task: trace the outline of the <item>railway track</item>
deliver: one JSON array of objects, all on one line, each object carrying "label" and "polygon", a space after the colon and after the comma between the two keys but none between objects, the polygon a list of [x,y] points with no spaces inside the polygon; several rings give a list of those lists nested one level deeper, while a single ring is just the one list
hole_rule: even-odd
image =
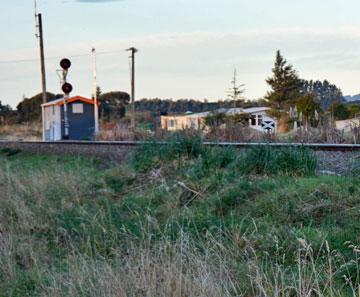
[{"label": "railway track", "polygon": [[[119,148],[124,147],[133,147],[153,143],[149,141],[58,141],[54,142],[42,141],[10,141],[0,140],[0,147],[4,147],[8,146],[15,147],[19,146],[24,147],[28,146],[35,147],[58,147],[56,148],[75,146],[84,148],[88,147],[93,149],[97,147],[115,147]],[[261,146],[268,146],[277,148],[286,147],[305,147],[312,150],[323,151],[360,151],[360,144],[339,144],[317,143],[255,143],[233,142],[204,142],[204,145],[215,146],[241,148],[245,148]],[[162,145],[166,145],[169,143],[165,141],[159,141],[155,144]]]},{"label": "railway track", "polygon": [[[33,154],[47,154],[81,156],[87,158],[94,158],[108,162],[121,162],[127,159],[130,153],[138,146],[153,142],[145,141],[62,141],[54,142],[32,141],[3,141],[0,141],[0,152],[5,149],[12,149],[3,151],[6,154],[12,154],[17,151],[21,151]],[[305,147],[313,151],[318,160],[318,168],[319,172],[330,172],[342,175],[346,173],[348,169],[352,167],[355,161],[360,160],[360,145],[356,144],[293,143],[262,143],[204,142],[205,145],[211,146],[232,147],[239,150],[252,147],[267,146],[276,148],[289,147]],[[169,142],[159,141],[157,145],[167,145]]]}]

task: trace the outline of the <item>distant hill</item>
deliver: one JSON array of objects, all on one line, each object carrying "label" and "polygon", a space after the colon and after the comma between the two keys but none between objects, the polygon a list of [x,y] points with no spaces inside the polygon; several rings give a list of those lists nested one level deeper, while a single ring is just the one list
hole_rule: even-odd
[{"label": "distant hill", "polygon": [[360,94],[352,96],[351,95],[345,96],[344,95],[345,100],[349,103],[350,102],[356,101],[360,101]]}]

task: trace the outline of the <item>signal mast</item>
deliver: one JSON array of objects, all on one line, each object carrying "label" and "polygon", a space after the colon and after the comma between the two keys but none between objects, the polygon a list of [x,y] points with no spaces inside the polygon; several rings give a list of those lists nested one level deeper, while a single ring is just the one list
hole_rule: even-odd
[{"label": "signal mast", "polygon": [[67,82],[67,79],[68,71],[71,66],[71,62],[69,59],[65,58],[60,61],[60,66],[63,70],[60,70],[61,74],[61,88],[63,92],[64,100],[64,140],[69,139],[69,130],[70,126],[68,118],[67,101],[69,98],[69,94],[72,92],[73,88],[71,84]]}]

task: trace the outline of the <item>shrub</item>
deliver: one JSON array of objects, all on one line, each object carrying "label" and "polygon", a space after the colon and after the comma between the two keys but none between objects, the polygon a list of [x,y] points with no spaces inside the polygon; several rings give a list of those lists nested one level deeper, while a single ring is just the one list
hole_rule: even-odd
[{"label": "shrub", "polygon": [[239,183],[232,187],[228,187],[219,193],[216,198],[218,198],[214,202],[215,213],[221,215],[226,215],[228,211],[236,209],[237,207],[253,197],[256,194],[260,192],[256,185],[247,180],[241,180]]},{"label": "shrub", "polygon": [[135,150],[132,161],[134,167],[137,171],[144,172],[159,167],[163,161],[170,161],[183,158],[190,159],[196,158],[206,153],[208,149],[203,144],[200,134],[197,133],[185,132],[176,133],[165,142],[153,141],[146,143]]},{"label": "shrub", "polygon": [[134,175],[129,174],[129,172],[125,172],[125,168],[117,167],[106,171],[104,175],[104,179],[107,186],[112,190],[117,193],[121,193],[122,192],[129,186],[130,186],[135,182],[136,178]]},{"label": "shrub", "polygon": [[8,157],[16,155],[22,151],[20,149],[10,148],[2,148],[0,151],[0,153]]},{"label": "shrub", "polygon": [[188,176],[198,179],[205,177],[212,176],[216,176],[217,170],[221,170],[227,168],[236,158],[236,151],[232,148],[226,148],[214,147],[216,148],[209,149],[203,152],[196,160],[192,165],[187,172]]},{"label": "shrub", "polygon": [[238,167],[243,174],[274,175],[308,176],[315,174],[317,164],[317,160],[314,154],[304,147],[294,148],[276,148],[268,146],[260,146],[258,147],[254,147],[246,151],[244,155],[239,160]]}]

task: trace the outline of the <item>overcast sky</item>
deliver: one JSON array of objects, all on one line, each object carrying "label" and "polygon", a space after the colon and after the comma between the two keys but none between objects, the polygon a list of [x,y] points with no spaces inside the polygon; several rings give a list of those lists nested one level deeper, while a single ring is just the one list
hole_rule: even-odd
[{"label": "overcast sky", "polygon": [[[98,50],[98,81],[103,91],[119,90],[130,91],[128,53],[123,50],[133,45],[141,50],[137,55],[137,97],[186,98],[215,100],[226,97],[234,68],[238,68],[238,80],[246,86],[246,97],[252,99],[261,98],[267,91],[265,80],[271,73],[276,49],[280,49],[288,61],[293,64],[302,79],[327,79],[340,87],[344,94],[360,94],[360,0],[304,0],[300,1],[284,0],[93,0],[38,0],[38,11],[43,14],[48,90],[52,92],[60,92],[56,71],[60,57],[68,57],[74,62],[68,78],[74,87],[73,95],[92,96],[92,66],[90,51],[93,46]],[[31,96],[41,91],[38,43],[35,37],[33,0],[2,0],[0,14],[1,33],[0,54],[0,101],[15,106],[24,96]]]}]

